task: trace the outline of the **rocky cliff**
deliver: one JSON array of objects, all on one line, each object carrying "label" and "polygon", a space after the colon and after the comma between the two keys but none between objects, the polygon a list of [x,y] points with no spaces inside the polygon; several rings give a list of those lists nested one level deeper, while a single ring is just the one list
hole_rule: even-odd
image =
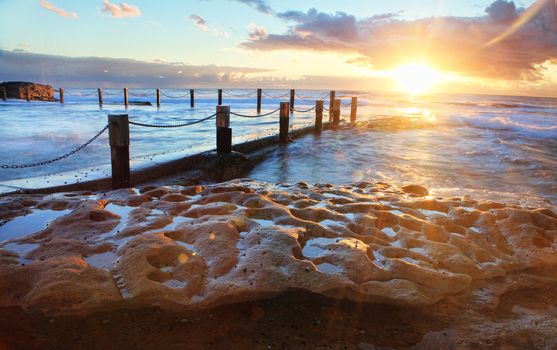
[{"label": "rocky cliff", "polygon": [[55,101],[54,95],[54,91],[51,85],[47,85],[37,84],[29,82],[4,82],[0,84],[0,94],[3,94],[2,90],[5,89],[7,98],[18,99],[27,99],[27,91],[29,91],[29,95],[31,100],[45,101]]}]

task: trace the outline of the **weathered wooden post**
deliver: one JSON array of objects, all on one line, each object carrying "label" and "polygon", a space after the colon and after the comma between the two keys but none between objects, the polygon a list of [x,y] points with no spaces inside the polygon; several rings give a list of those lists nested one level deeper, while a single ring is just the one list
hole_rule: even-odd
[{"label": "weathered wooden post", "polygon": [[341,102],[343,102],[339,99],[335,99],[334,102],[333,124],[333,128],[337,128],[339,124],[340,120],[341,106]]},{"label": "weathered wooden post", "polygon": [[161,104],[160,95],[160,88],[157,88],[156,91],[156,98],[157,102],[157,106],[159,109]]},{"label": "weathered wooden post", "polygon": [[315,118],[315,132],[319,134],[322,132],[322,119],[324,107],[324,101],[322,100],[318,100],[316,101]]},{"label": "weathered wooden post", "polygon": [[65,103],[64,102],[64,90],[63,88],[59,88],[59,99],[61,104]]},{"label": "weathered wooden post", "polygon": [[190,107],[193,108],[195,107],[195,93],[194,89],[190,89]]},{"label": "weathered wooden post", "polygon": [[295,103],[295,91],[296,90],[292,89],[290,91],[290,112],[292,112],[294,111]]},{"label": "weathered wooden post", "polygon": [[280,112],[279,123],[280,127],[279,136],[279,143],[284,144],[288,143],[289,123],[289,115],[290,111],[289,104],[288,102],[281,102],[280,105]]},{"label": "weathered wooden post", "polygon": [[124,99],[126,110],[128,107],[128,88],[124,88]]},{"label": "weathered wooden post", "polygon": [[222,89],[218,89],[218,105],[222,105]]},{"label": "weathered wooden post", "polygon": [[2,87],[2,97],[3,101],[6,101],[7,97],[7,94],[6,87]]},{"label": "weathered wooden post", "polygon": [[217,151],[219,153],[232,153],[232,130],[230,127],[230,106],[216,105],[216,125]]},{"label": "weathered wooden post", "polygon": [[258,114],[261,113],[262,95],[262,89],[260,88],[258,89],[257,90],[257,112]]},{"label": "weathered wooden post", "polygon": [[103,99],[102,88],[98,88],[98,96],[99,106],[102,107],[103,103]]},{"label": "weathered wooden post", "polygon": [[329,121],[330,123],[333,119],[334,107],[334,102],[336,98],[336,91],[330,91],[330,95],[329,112]]},{"label": "weathered wooden post", "polygon": [[30,88],[28,87],[25,88],[26,96],[26,101],[29,102],[30,102]]},{"label": "weathered wooden post", "polygon": [[129,132],[129,123],[128,115],[108,115],[109,129],[109,141],[111,149],[112,184],[113,189],[127,188],[131,187],[129,156],[129,147],[130,143]]},{"label": "weathered wooden post", "polygon": [[358,101],[357,97],[352,97],[351,102],[351,108],[350,121],[351,123],[355,123],[357,118],[357,107]]}]

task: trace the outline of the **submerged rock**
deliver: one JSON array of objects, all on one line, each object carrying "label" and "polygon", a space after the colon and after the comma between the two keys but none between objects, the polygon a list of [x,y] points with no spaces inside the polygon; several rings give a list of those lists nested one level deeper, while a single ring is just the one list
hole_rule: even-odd
[{"label": "submerged rock", "polygon": [[148,101],[129,101],[128,103],[129,105],[144,106],[152,106],[152,103]]},{"label": "submerged rock", "polygon": [[4,82],[0,84],[0,94],[2,89],[6,89],[7,98],[14,99],[27,99],[27,91],[29,91],[29,96],[31,100],[46,101],[52,102],[55,101],[54,95],[54,91],[51,85],[47,85],[37,84],[29,82]]}]

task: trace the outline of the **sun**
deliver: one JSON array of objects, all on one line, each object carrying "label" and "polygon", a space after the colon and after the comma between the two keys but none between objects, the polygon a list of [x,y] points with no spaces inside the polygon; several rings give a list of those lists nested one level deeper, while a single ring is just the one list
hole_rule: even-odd
[{"label": "sun", "polygon": [[410,63],[399,66],[392,71],[392,77],[398,84],[398,88],[402,91],[414,95],[428,94],[439,81],[440,75],[438,71],[423,63]]}]

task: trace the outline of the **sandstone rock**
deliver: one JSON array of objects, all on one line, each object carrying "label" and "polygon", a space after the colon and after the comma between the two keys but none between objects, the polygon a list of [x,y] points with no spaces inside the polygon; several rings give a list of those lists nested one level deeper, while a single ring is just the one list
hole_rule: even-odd
[{"label": "sandstone rock", "polygon": [[424,197],[429,195],[429,191],[425,188],[421,186],[417,185],[408,185],[401,188],[406,193]]},{"label": "sandstone rock", "polygon": [[54,95],[54,91],[51,85],[47,85],[37,84],[29,82],[4,82],[0,84],[0,90],[6,88],[7,98],[18,99],[27,99],[27,90],[29,91],[31,100],[46,101],[52,102],[55,101]]},{"label": "sandstone rock", "polygon": [[[382,184],[328,185],[278,185],[246,180],[239,180],[213,185],[186,187],[176,186],[144,188],[142,196],[130,189],[100,194],[95,201],[90,196],[42,197],[21,195],[10,197],[0,219],[15,220],[29,211],[66,208],[72,212],[52,222],[43,230],[0,246],[0,307],[18,306],[50,313],[86,313],[113,307],[160,307],[167,310],[185,310],[209,308],[218,305],[262,299],[291,290],[301,290],[336,298],[363,302],[430,307],[445,302],[453,308],[493,310],[506,293],[523,289],[542,292],[557,287],[554,271],[557,266],[557,216],[554,209],[531,209],[503,206],[494,207],[455,198],[434,200],[406,195],[408,190]],[[213,157],[206,162],[230,162],[233,158]],[[37,245],[22,253],[14,244]]]}]

